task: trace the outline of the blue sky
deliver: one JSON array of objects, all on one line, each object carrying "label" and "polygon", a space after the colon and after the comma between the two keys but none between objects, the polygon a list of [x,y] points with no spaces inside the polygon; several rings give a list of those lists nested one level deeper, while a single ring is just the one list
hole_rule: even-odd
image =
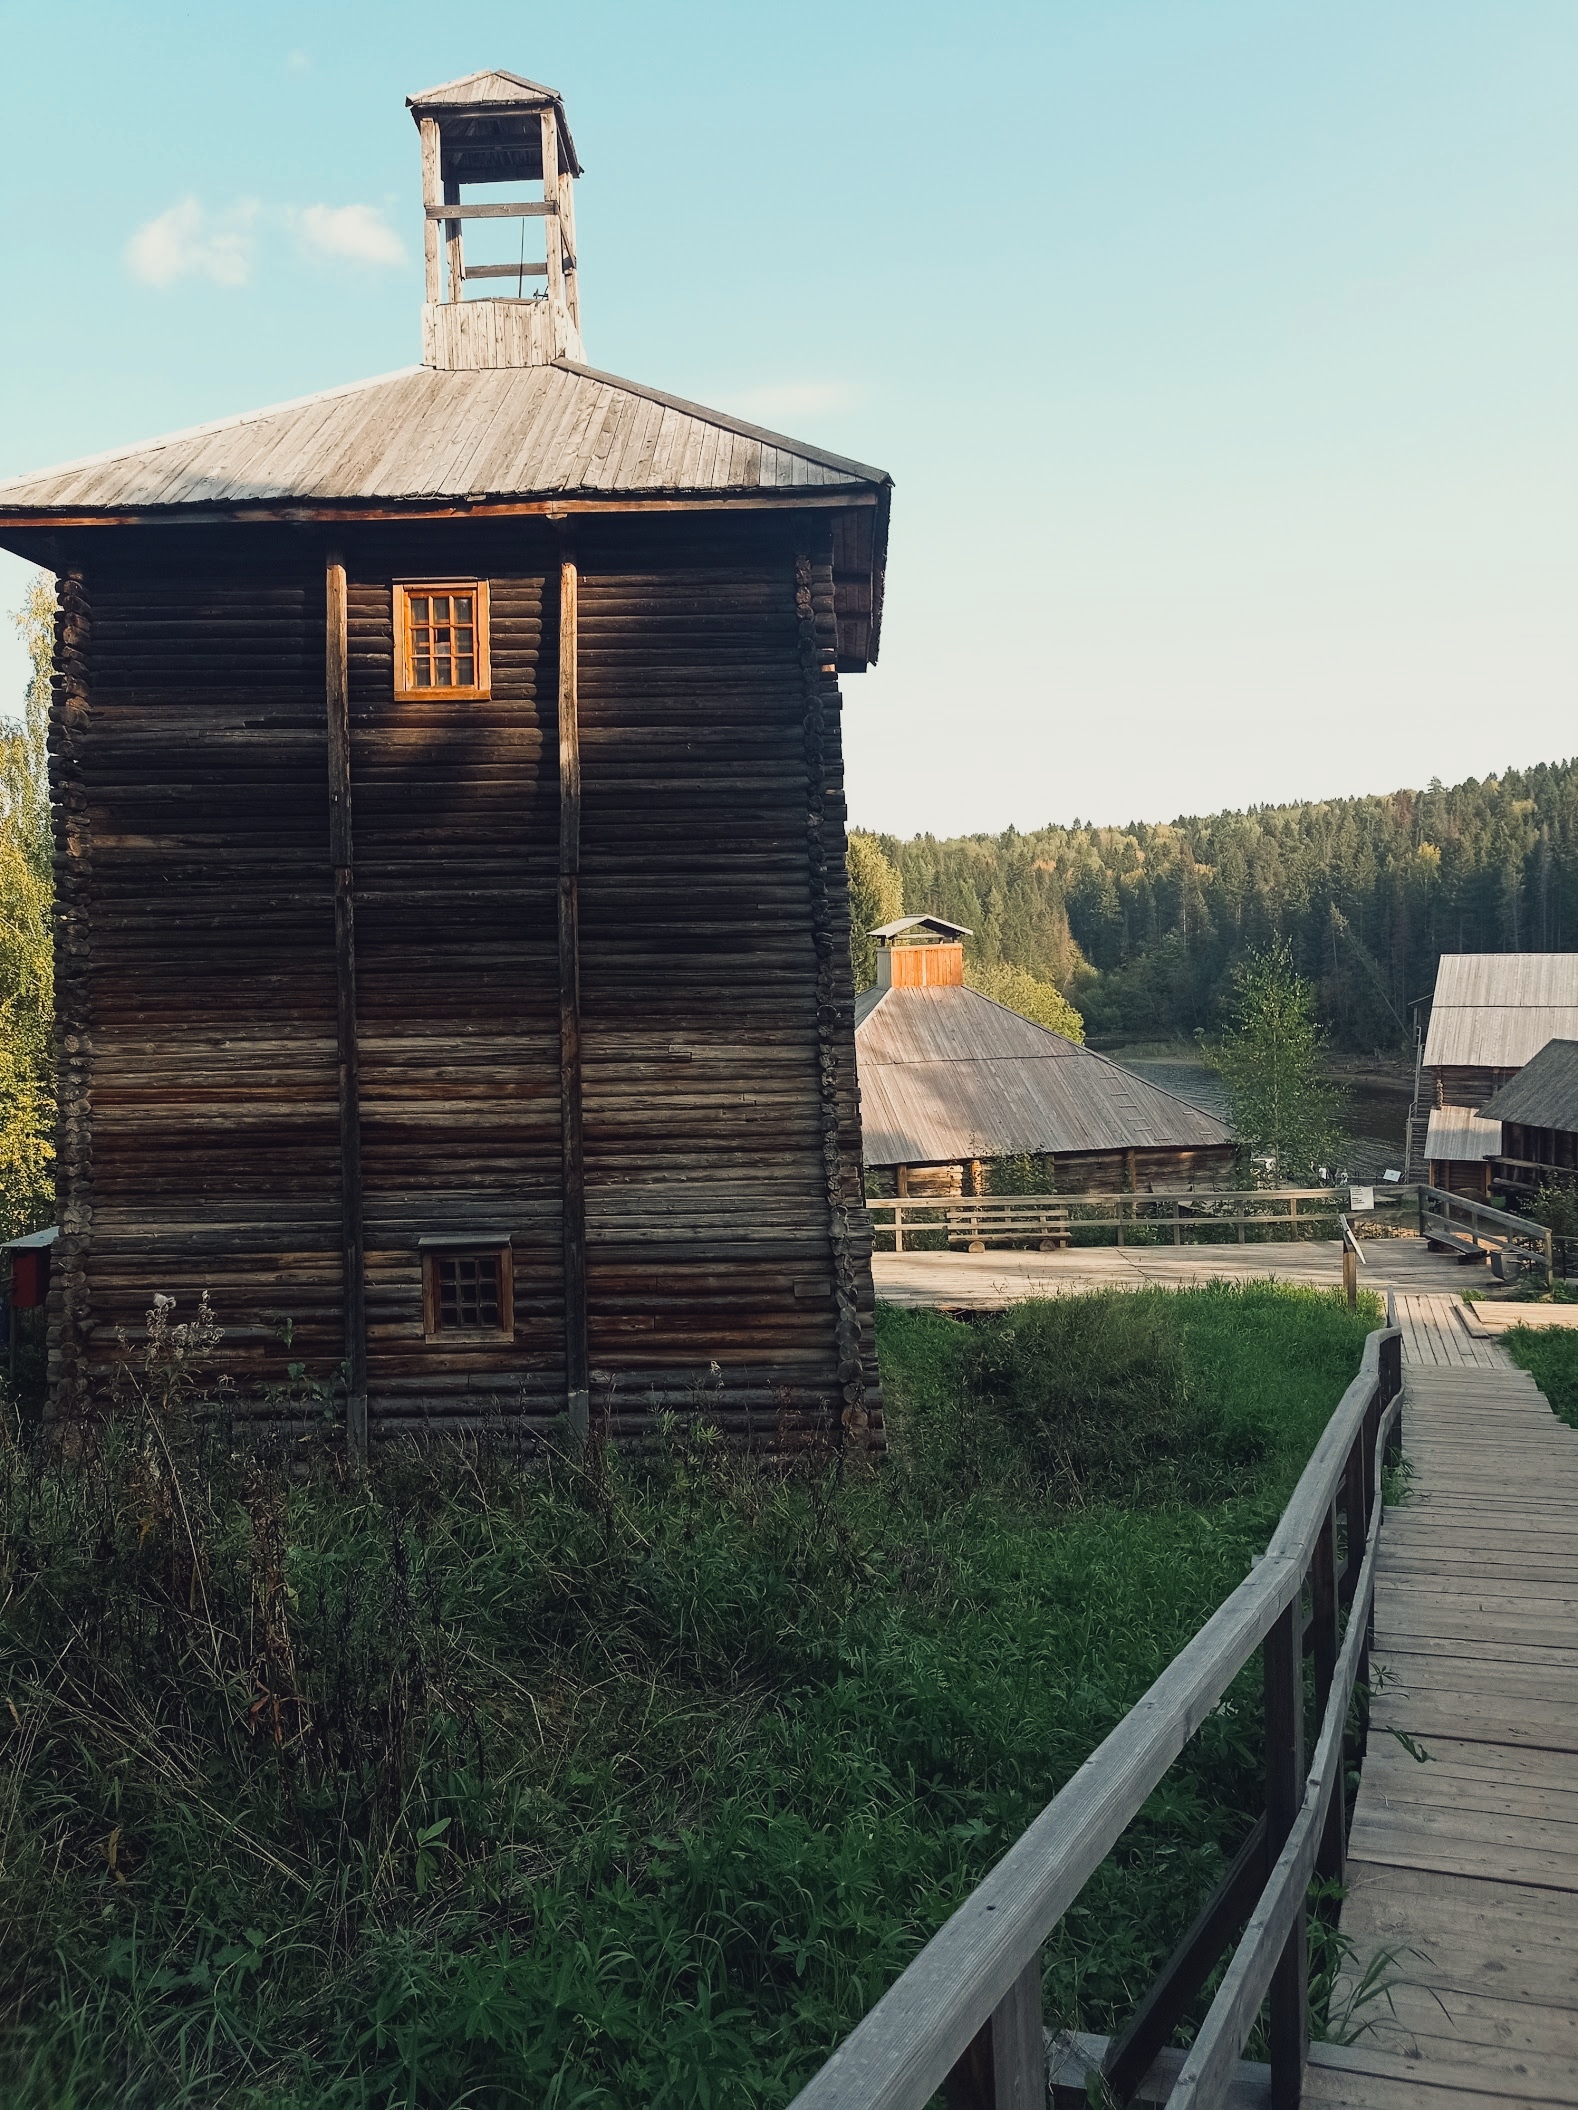
[{"label": "blue sky", "polygon": [[[1458,777],[1577,751],[1578,573],[1575,455],[1578,11],[1569,1],[1044,0],[1040,6],[618,4],[532,9],[494,4],[50,5],[0,3],[10,96],[0,157],[0,474],[412,363],[421,293],[417,147],[403,95],[486,64],[559,86],[587,173],[577,192],[585,333],[591,362],[883,464],[897,481],[882,665],[845,683],[854,817],[904,833],[1137,817]],[[21,664],[0,644],[0,710],[15,706]],[[15,605],[26,568],[0,557],[0,600]]]}]

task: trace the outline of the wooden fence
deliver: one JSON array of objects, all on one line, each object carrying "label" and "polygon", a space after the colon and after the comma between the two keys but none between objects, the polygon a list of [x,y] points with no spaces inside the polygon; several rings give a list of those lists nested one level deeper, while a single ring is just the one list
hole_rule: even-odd
[{"label": "wooden fence", "polygon": [[[1401,1335],[1393,1323],[1369,1335],[1358,1374],[1335,1410],[1261,1560],[795,2098],[796,2110],[919,2110],[944,2086],[951,2110],[1045,2110],[1049,2062],[1042,2017],[1042,1945],[1256,1649],[1264,1651],[1266,1814],[1146,1994],[1124,2034],[1102,2048],[1097,2070],[1113,2099],[1126,2104],[1229,1947],[1232,1959],[1170,2094],[1171,2110],[1214,2110],[1226,2101],[1248,2036],[1267,1993],[1274,2110],[1297,2105],[1309,2040],[1305,1898],[1313,1874],[1340,1880],[1346,1851],[1344,1753],[1355,1686],[1367,1680],[1383,1464],[1394,1448],[1401,1386]],[[1052,2076],[1060,2102],[1086,2101],[1084,2062],[1064,2059]],[[1313,1765],[1305,1766],[1304,1655],[1313,1655],[1317,1727]]]},{"label": "wooden fence", "polygon": [[1476,1254],[1486,1258],[1510,1254],[1527,1264],[1542,1268],[1549,1278],[1553,1267],[1552,1234],[1546,1226],[1471,1199],[1431,1187],[1418,1188],[1418,1226],[1420,1235],[1470,1256]]},{"label": "wooden fence", "polygon": [[[1247,1228],[1282,1227],[1291,1238],[1316,1221],[1335,1223],[1344,1210],[1348,1187],[1236,1190],[1206,1190],[1169,1194],[1031,1194],[982,1197],[874,1198],[867,1200],[874,1234],[892,1233],[895,1251],[904,1251],[907,1232],[945,1230],[949,1245],[976,1248],[1013,1241],[1039,1240],[1050,1249],[1069,1244],[1073,1231],[1115,1230],[1118,1247],[1137,1228],[1170,1230],[1173,1245],[1185,1243],[1185,1232],[1206,1233],[1219,1240],[1230,1229],[1243,1244]],[[1404,1189],[1377,1187],[1376,1204],[1394,1204],[1404,1197]]]}]

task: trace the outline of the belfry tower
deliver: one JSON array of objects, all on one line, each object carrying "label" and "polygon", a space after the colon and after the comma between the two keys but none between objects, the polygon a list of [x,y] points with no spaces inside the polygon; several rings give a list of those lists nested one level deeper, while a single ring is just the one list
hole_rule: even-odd
[{"label": "belfry tower", "polygon": [[[581,171],[558,91],[503,71],[482,71],[406,98],[421,137],[426,286],[423,316],[423,364],[438,369],[525,367],[565,358],[582,362],[573,190]],[[466,263],[466,223],[520,223],[519,260]],[[463,188],[503,185],[538,187],[539,196],[479,202],[462,198]],[[465,287],[479,281],[515,287],[468,300]],[[533,220],[543,227],[541,243],[530,238]]]}]

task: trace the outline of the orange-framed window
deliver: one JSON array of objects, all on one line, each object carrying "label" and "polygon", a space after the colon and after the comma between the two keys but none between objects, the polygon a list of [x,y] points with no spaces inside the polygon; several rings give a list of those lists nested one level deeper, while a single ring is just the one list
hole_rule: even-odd
[{"label": "orange-framed window", "polygon": [[451,700],[484,699],[491,695],[488,623],[488,582],[479,580],[394,582],[395,694],[402,696]]}]

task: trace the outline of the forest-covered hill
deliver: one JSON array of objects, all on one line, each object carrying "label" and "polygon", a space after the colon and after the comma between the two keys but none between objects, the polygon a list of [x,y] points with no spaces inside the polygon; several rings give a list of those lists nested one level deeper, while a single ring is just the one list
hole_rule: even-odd
[{"label": "forest-covered hill", "polygon": [[975,930],[971,954],[983,967],[1001,961],[1054,984],[1076,1002],[1093,1037],[1156,1038],[1215,1030],[1230,966],[1244,950],[1278,934],[1290,938],[1300,970],[1319,984],[1321,1015],[1338,1044],[1369,1049],[1404,1042],[1410,1001],[1430,993],[1442,951],[1578,950],[1578,759],[1420,791],[1267,807],[1118,828],[1085,824],[955,838],[871,836],[870,843],[897,874],[905,912],[935,911]]}]

